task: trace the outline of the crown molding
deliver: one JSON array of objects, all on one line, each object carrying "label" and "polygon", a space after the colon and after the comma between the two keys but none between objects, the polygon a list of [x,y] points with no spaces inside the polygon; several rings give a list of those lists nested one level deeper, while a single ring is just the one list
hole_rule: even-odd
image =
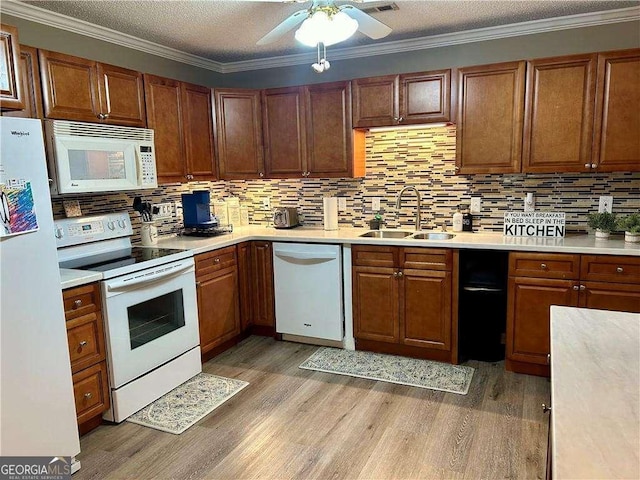
[{"label": "crown molding", "polygon": [[[413,39],[378,43],[371,45],[330,50],[332,60],[350,59],[414,51],[477,42],[577,28],[626,22],[640,20],[640,6],[627,8],[558,17],[430,36]],[[289,55],[226,63],[219,62],[144,40],[104,27],[99,26],[14,0],[2,0],[2,13],[67,31],[86,36],[219,73],[228,73],[293,66],[305,64],[315,61],[315,53]]]}]

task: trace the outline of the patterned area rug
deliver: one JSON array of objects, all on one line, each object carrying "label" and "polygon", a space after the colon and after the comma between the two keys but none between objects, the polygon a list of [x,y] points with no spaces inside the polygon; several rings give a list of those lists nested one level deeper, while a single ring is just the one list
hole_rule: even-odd
[{"label": "patterned area rug", "polygon": [[181,434],[186,430],[248,385],[250,384],[244,381],[222,377],[205,373],[201,373],[177,387],[127,419],[127,421],[174,434]]},{"label": "patterned area rug", "polygon": [[362,378],[437,390],[464,395],[468,393],[474,371],[472,367],[448,364],[426,360],[361,351],[353,351],[326,347],[322,347],[301,364],[299,368]]}]

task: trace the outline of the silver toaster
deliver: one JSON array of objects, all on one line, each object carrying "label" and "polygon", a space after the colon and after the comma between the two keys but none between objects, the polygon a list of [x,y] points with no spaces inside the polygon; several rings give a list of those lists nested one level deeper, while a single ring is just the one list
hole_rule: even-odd
[{"label": "silver toaster", "polygon": [[299,219],[297,209],[292,207],[276,207],[273,212],[273,224],[275,228],[291,228],[295,227],[299,225]]}]

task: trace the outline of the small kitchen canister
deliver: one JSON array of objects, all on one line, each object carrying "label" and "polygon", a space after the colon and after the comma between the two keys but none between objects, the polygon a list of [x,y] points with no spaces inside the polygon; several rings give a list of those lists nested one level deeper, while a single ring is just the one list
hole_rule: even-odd
[{"label": "small kitchen canister", "polygon": [[158,232],[157,227],[154,222],[142,222],[141,231],[141,242],[143,246],[153,246],[157,245]]}]

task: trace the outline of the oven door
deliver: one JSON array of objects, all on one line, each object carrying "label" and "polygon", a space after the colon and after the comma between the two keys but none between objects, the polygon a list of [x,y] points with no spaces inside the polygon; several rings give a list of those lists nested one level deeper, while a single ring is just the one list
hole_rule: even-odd
[{"label": "oven door", "polygon": [[111,387],[118,388],[195,347],[199,344],[197,305],[195,283],[194,262],[193,257],[183,260],[107,280],[102,282],[109,360]]}]

